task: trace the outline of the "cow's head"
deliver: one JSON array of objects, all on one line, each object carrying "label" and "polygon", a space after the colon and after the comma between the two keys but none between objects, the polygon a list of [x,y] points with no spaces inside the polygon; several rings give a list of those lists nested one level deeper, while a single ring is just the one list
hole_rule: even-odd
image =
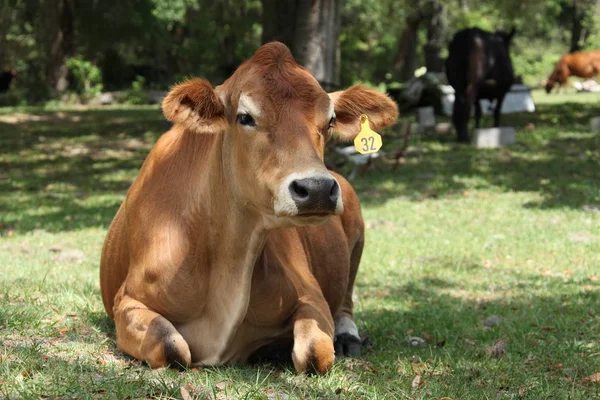
[{"label": "cow's head", "polygon": [[343,212],[342,194],[338,182],[327,170],[323,162],[325,142],[332,136],[345,140],[352,140],[360,131],[360,114],[368,114],[372,129],[379,129],[393,123],[397,117],[397,105],[385,95],[361,86],[355,86],[347,90],[327,94],[309,72],[297,64],[286,46],[276,41],[263,46],[226,81],[214,89],[205,80],[193,79],[174,87],[162,103],[166,118],[187,130],[202,134],[222,135],[222,159],[225,177],[240,201],[254,208],[275,225],[303,225],[323,222],[327,216]]},{"label": "cow's head", "polygon": [[545,90],[548,95],[552,90],[554,88],[555,82],[551,76],[546,82],[545,85]]}]

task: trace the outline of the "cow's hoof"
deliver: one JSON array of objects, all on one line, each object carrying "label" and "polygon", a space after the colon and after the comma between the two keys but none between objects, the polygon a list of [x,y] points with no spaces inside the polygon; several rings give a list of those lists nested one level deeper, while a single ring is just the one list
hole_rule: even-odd
[{"label": "cow's hoof", "polygon": [[314,337],[307,341],[295,341],[292,356],[294,366],[297,372],[304,372],[308,374],[318,374],[323,375],[331,369],[335,358],[333,342],[329,336],[323,334],[318,337]]},{"label": "cow's hoof", "polygon": [[152,369],[168,367],[182,370],[188,368],[191,364],[191,355],[188,344],[180,334],[172,334],[156,345],[146,361]]},{"label": "cow's hoof", "polygon": [[357,357],[361,355],[361,339],[349,334],[342,334],[335,337],[334,347],[336,356],[341,357]]},{"label": "cow's hoof", "polygon": [[335,322],[335,336],[334,347],[336,356],[341,357],[356,357],[361,355],[361,340],[356,326],[353,320],[348,317],[340,317]]}]

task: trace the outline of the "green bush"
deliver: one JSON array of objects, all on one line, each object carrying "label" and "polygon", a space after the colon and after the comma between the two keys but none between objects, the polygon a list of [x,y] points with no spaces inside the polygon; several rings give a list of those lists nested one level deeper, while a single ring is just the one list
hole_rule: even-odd
[{"label": "green bush", "polygon": [[0,94],[0,107],[21,107],[29,105],[27,99],[27,94],[26,90],[22,89],[12,89]]},{"label": "green bush", "polygon": [[78,95],[84,103],[101,94],[103,89],[102,76],[100,69],[96,65],[80,56],[67,59],[67,66],[72,77],[73,83],[72,91]]},{"label": "green bush", "polygon": [[563,54],[566,53],[565,46],[558,42],[548,43],[542,40],[530,39],[521,36],[516,38],[514,44],[511,48],[511,57],[516,75],[521,75],[525,84],[536,87],[543,83],[552,72],[556,63]]},{"label": "green bush", "polygon": [[131,87],[125,93],[124,100],[125,98],[125,103],[135,105],[139,105],[147,103],[146,95],[144,87],[146,82],[144,77],[138,75],[133,83],[132,81]]}]

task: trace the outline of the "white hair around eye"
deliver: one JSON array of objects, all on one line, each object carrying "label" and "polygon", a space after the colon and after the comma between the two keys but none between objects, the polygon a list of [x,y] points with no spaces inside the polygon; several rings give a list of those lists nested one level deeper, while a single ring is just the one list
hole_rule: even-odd
[{"label": "white hair around eye", "polygon": [[254,118],[259,118],[262,113],[262,109],[258,103],[249,95],[243,92],[240,96],[238,103],[238,107],[237,114],[248,114]]},{"label": "white hair around eye", "polygon": [[330,104],[329,108],[328,117],[331,121],[332,118],[335,118],[334,102],[331,98],[330,100]]}]

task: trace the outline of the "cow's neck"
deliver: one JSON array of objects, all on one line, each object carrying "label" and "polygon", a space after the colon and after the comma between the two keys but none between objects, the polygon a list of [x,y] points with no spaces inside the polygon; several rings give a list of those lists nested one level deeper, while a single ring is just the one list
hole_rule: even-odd
[{"label": "cow's neck", "polygon": [[200,243],[206,262],[211,265],[202,266],[209,271],[211,283],[207,293],[209,300],[202,319],[207,321],[206,327],[202,322],[204,338],[211,337],[215,340],[206,342],[200,347],[206,347],[206,352],[212,349],[212,355],[202,361],[207,364],[220,363],[220,356],[235,333],[237,327],[245,316],[249,302],[250,288],[254,266],[265,245],[267,233],[260,215],[242,200],[236,197],[238,190],[231,185],[235,180],[230,178],[229,163],[224,159],[227,155],[223,148],[223,136],[217,135],[212,142],[211,151],[199,166],[203,170],[198,172],[198,176],[204,177],[196,204],[201,204],[202,210],[199,214],[205,220],[197,221],[206,233],[204,243]]}]

